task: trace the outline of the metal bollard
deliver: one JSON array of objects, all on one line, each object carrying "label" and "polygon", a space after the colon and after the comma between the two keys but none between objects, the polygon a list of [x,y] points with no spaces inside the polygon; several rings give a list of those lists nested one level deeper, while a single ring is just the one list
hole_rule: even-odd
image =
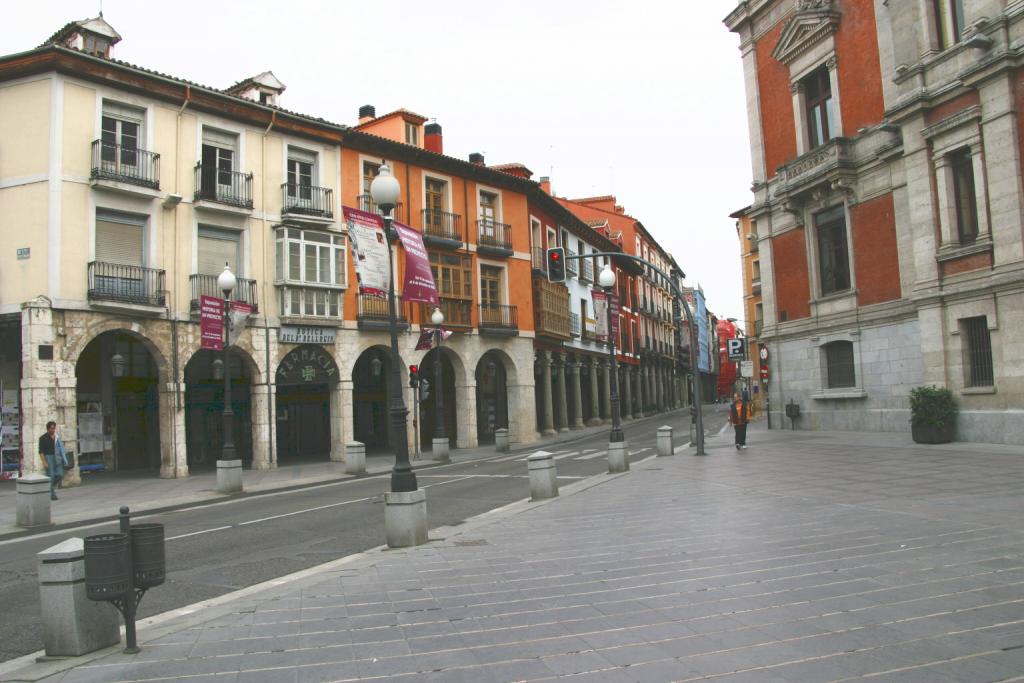
[{"label": "metal bollard", "polygon": [[539,451],[527,457],[531,496],[531,500],[539,500],[558,496],[558,488],[556,464],[551,453],[544,451]]},{"label": "metal bollard", "polygon": [[365,444],[357,441],[353,441],[345,444],[345,472],[353,474],[362,474],[366,472],[366,465]]},{"label": "metal bollard", "polygon": [[509,434],[507,428],[500,428],[495,431],[495,447],[497,452],[510,452],[510,447]]},{"label": "metal bollard", "polygon": [[51,524],[51,503],[49,495],[50,477],[36,474],[27,474],[16,480],[16,522],[17,526],[29,528]]},{"label": "metal bollard", "polygon": [[48,656],[78,656],[119,643],[120,637],[117,611],[88,599],[85,581],[84,544],[82,538],[71,538],[37,554],[44,650]]},{"label": "metal bollard", "polygon": [[674,451],[673,442],[673,428],[669,426],[662,426],[657,431],[657,452],[658,456],[666,456],[673,455]]}]

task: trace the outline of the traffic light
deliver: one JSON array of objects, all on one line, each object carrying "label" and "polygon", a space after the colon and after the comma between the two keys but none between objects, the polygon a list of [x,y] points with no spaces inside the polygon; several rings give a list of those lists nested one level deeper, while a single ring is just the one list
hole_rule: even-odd
[{"label": "traffic light", "polygon": [[429,398],[431,386],[430,383],[426,377],[419,379],[419,399],[421,402],[425,401]]},{"label": "traffic light", "polygon": [[419,370],[418,365],[413,364],[409,366],[409,386],[415,389],[418,385],[419,379],[418,374]]},{"label": "traffic light", "polygon": [[565,250],[561,247],[547,249],[547,272],[549,281],[554,282],[564,282],[566,278],[565,261]]}]

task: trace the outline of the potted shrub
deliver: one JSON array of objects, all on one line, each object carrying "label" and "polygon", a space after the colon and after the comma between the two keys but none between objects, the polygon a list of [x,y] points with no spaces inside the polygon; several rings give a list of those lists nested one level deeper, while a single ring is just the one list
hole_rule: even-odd
[{"label": "potted shrub", "polygon": [[915,442],[929,444],[948,443],[952,441],[954,436],[958,409],[952,393],[949,389],[933,386],[916,387],[910,390],[912,437]]}]

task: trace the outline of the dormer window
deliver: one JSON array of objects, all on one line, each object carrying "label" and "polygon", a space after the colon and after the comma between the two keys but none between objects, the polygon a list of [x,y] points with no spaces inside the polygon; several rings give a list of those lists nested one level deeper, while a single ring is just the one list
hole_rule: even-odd
[{"label": "dormer window", "polygon": [[92,34],[85,34],[84,37],[82,50],[86,53],[95,56],[105,58],[109,58],[110,44],[109,40],[104,37]]},{"label": "dormer window", "polygon": [[419,146],[419,127],[416,123],[406,122],[405,125],[405,142],[410,145]]}]

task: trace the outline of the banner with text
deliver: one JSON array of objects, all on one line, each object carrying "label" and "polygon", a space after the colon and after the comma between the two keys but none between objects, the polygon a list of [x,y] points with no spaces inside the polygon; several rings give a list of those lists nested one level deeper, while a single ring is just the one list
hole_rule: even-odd
[{"label": "banner with text", "polygon": [[393,225],[398,235],[405,252],[405,274],[402,299],[407,302],[415,301],[439,306],[439,300],[435,281],[431,269],[428,255],[423,242],[422,235],[417,231],[403,224],[395,222]]},{"label": "banner with text", "polygon": [[709,335],[707,315],[704,297],[702,290],[698,289],[695,293],[696,307],[695,315],[697,319],[698,339],[698,355],[697,362],[698,370],[706,373],[710,372],[710,360]]},{"label": "banner with text", "polygon": [[200,298],[200,317],[201,349],[223,350],[223,342],[224,299],[203,294]]},{"label": "banner with text", "polygon": [[352,247],[353,256],[359,285],[358,289],[359,293],[383,298],[387,297],[390,272],[389,254],[383,227],[383,219],[379,215],[343,206],[343,213]]},{"label": "banner with text", "polygon": [[230,305],[229,328],[229,346],[235,345],[239,337],[246,327],[247,321],[253,312],[253,306],[247,303],[235,301],[231,301]]}]

